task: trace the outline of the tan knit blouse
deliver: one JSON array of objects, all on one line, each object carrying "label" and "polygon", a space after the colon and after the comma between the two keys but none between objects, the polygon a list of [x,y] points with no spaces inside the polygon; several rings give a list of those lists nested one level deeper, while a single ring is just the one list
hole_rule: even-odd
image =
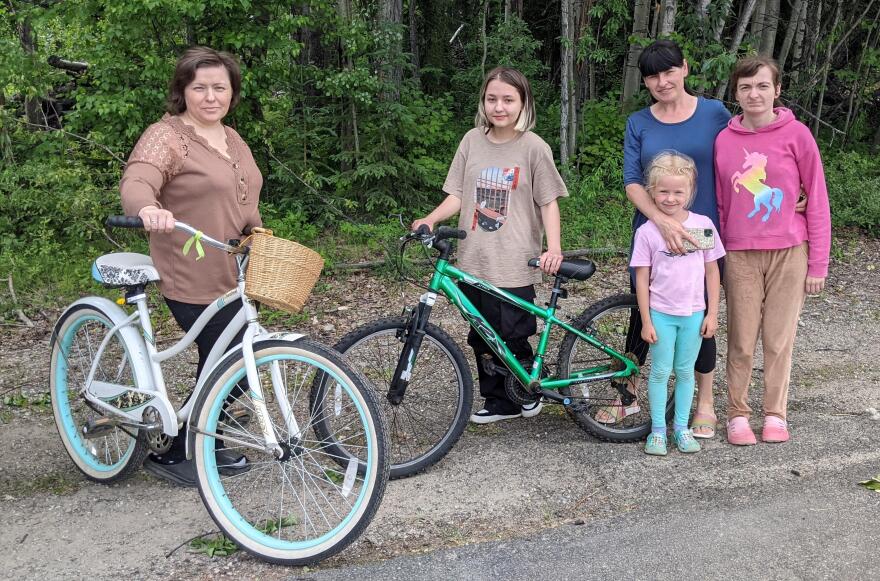
[{"label": "tan knit blouse", "polygon": [[[176,117],[166,114],[161,120],[147,128],[132,151],[120,184],[123,209],[127,215],[136,215],[143,207],[154,205],[171,211],[176,219],[185,222],[219,241],[242,237],[241,232],[247,226],[261,226],[258,201],[263,179],[250,150],[235,130],[225,126],[228,158],[212,147],[189,126]],[[170,299],[193,304],[208,304],[220,295],[234,287],[236,270],[234,258],[221,251],[206,247],[204,258],[197,261],[194,248],[186,257],[181,253],[188,236],[176,231],[170,234],[150,234],[150,253],[162,279],[159,285],[162,294]]]}]

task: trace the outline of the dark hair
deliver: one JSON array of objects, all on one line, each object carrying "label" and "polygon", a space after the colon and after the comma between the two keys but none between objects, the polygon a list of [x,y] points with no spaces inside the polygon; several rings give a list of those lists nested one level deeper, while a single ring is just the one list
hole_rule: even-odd
[{"label": "dark hair", "polygon": [[230,113],[239,104],[241,85],[241,73],[239,65],[232,55],[206,47],[197,46],[188,49],[181,55],[176,64],[175,71],[170,83],[166,109],[171,115],[178,115],[186,110],[185,89],[195,78],[196,70],[200,68],[221,66],[225,67],[229,75],[232,93],[229,109]]},{"label": "dark hair", "polygon": [[478,105],[478,111],[475,117],[475,127],[489,130],[493,125],[486,113],[484,101],[488,85],[492,80],[497,80],[512,86],[517,89],[522,103],[522,108],[515,127],[516,131],[525,132],[535,128],[536,114],[533,97],[529,82],[519,70],[507,67],[496,67],[489,72],[484,79],[480,93]]},{"label": "dark hair", "polygon": [[[775,59],[765,56],[756,55],[743,58],[738,61],[735,65],[731,75],[730,84],[735,95],[737,91],[738,81],[743,78],[747,78],[755,76],[759,71],[761,67],[766,67],[770,70],[774,87],[779,87],[781,83],[779,67]],[[778,97],[774,102],[774,106],[783,106]]]},{"label": "dark hair", "polygon": [[684,64],[684,56],[679,46],[673,41],[665,39],[656,41],[644,48],[639,56],[638,65],[640,72],[643,77],[655,75],[674,67],[682,67]]}]

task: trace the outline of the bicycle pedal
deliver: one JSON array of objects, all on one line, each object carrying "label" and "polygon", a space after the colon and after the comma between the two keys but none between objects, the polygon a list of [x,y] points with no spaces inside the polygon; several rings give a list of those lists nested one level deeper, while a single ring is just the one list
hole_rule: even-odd
[{"label": "bicycle pedal", "polygon": [[118,423],[110,418],[106,417],[102,417],[90,420],[82,426],[82,434],[85,439],[94,439],[102,437],[106,435],[117,427]]}]

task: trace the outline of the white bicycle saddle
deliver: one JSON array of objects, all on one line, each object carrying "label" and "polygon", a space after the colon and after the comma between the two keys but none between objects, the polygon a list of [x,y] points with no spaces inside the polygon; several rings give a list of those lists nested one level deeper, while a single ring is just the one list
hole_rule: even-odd
[{"label": "white bicycle saddle", "polygon": [[92,275],[95,280],[105,285],[113,287],[119,287],[139,285],[161,280],[158,272],[154,266],[150,256],[137,253],[111,253],[97,258],[92,267]]}]

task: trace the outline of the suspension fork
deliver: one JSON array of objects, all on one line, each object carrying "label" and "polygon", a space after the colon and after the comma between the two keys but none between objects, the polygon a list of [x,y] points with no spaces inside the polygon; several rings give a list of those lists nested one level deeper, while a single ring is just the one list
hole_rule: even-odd
[{"label": "suspension fork", "polygon": [[405,342],[387,394],[388,401],[395,406],[401,403],[412,377],[413,368],[424,337],[430,314],[437,297],[435,292],[430,291],[423,294],[420,298],[416,309],[412,314],[404,332]]}]

